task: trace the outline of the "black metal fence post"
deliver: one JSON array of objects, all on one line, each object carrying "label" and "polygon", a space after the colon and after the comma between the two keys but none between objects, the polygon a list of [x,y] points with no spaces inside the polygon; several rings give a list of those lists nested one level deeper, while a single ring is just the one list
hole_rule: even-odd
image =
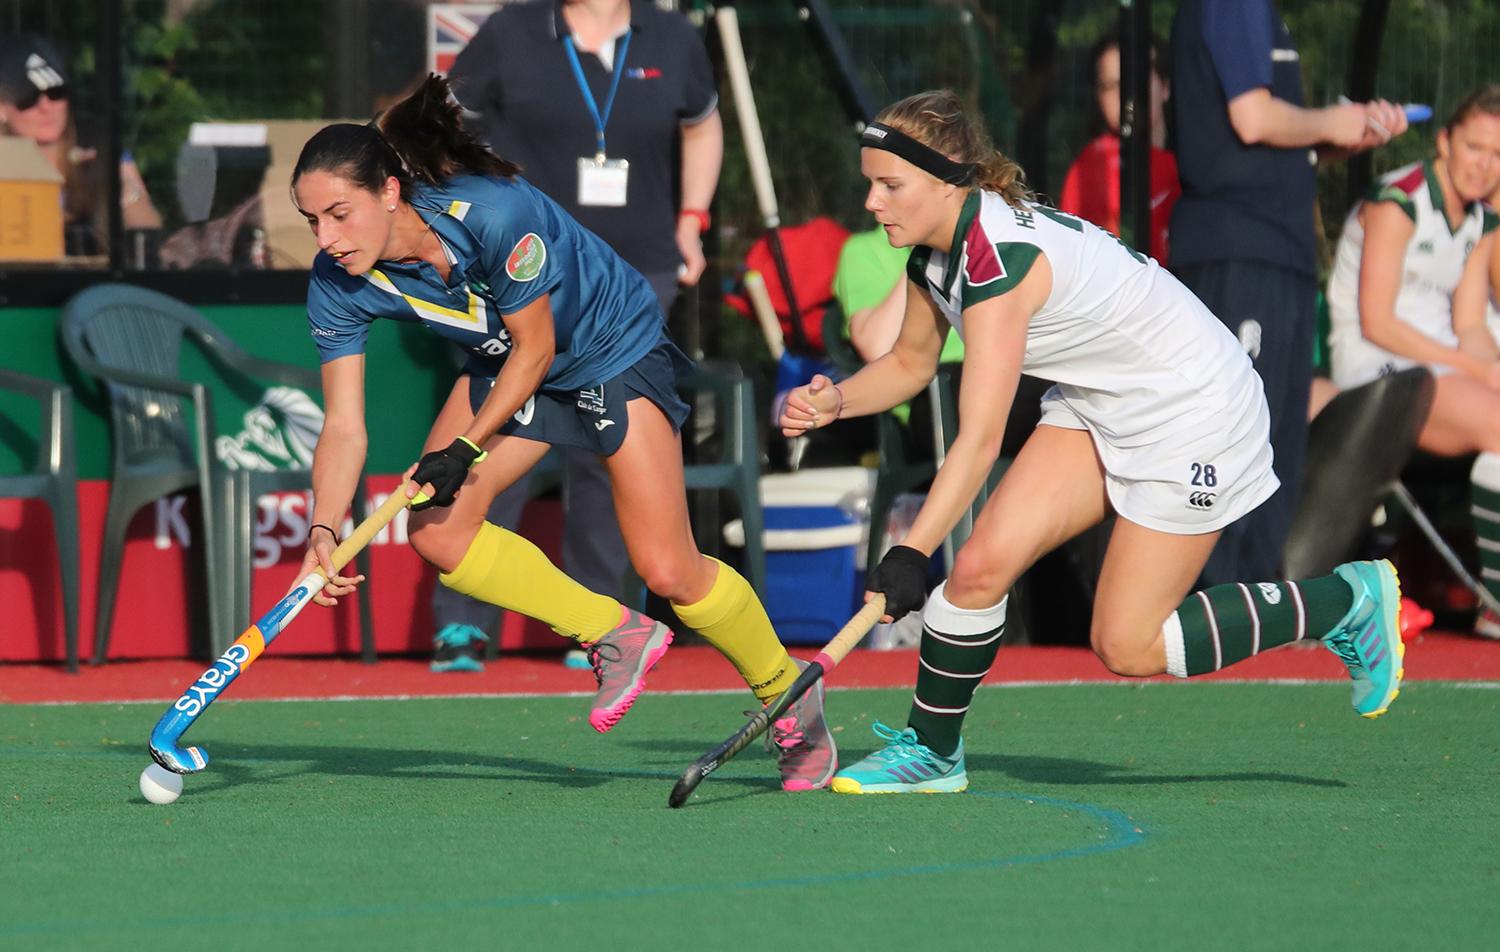
[{"label": "black metal fence post", "polygon": [[1151,125],[1151,30],[1150,0],[1120,0],[1120,65],[1121,129],[1120,204],[1122,237],[1137,250],[1149,254],[1151,247],[1150,163],[1152,134]]}]

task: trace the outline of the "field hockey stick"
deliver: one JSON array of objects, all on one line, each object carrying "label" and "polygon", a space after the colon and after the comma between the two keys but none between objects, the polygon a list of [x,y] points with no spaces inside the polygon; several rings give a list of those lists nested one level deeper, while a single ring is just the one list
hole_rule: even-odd
[{"label": "field hockey stick", "polygon": [[[780,406],[782,389],[805,381],[800,363],[794,355],[788,354],[779,319],[769,296],[763,276],[759,271],[751,270],[746,273],[743,280],[746,294],[769,351],[777,363],[777,398],[773,406],[773,417],[779,413],[774,408]],[[788,438],[788,464],[793,471],[798,470],[810,438],[805,434]]]},{"label": "field hockey stick", "polygon": [[1395,496],[1409,515],[1449,567],[1466,587],[1472,592],[1485,610],[1500,615],[1500,601],[1479,581],[1469,572],[1456,552],[1443,539],[1439,532],[1403,483],[1398,479],[1386,487],[1386,491]]},{"label": "field hockey stick", "polygon": [[736,10],[731,6],[723,6],[714,11],[726,72],[729,79],[758,207],[766,232],[767,241],[789,309],[793,341],[798,352],[809,353],[810,349],[780,234],[779,206],[741,39]]},{"label": "field hockey stick", "polygon": [[779,320],[769,296],[763,276],[759,271],[750,270],[746,273],[743,279],[746,293],[770,354],[776,361],[781,362],[785,353],[785,343]]},{"label": "field hockey stick", "polygon": [[751,715],[749,721],[725,741],[695,761],[684,773],[672,789],[668,802],[670,808],[679,808],[702,781],[748,746],[821,678],[834,669],[864,637],[885,613],[885,596],[877,592],[866,605],[839,631],[784,693],[769,705]]},{"label": "field hockey stick", "polygon": [[[213,700],[222,694],[300,612],[328,582],[320,566],[305,577],[267,612],[239,636],[163,715],[151,733],[149,750],[153,760],[167,770],[180,774],[195,773],[205,768],[209,760],[207,752],[199,747],[179,747],[181,738]],[[379,508],[356,527],[335,549],[330,559],[336,573],[352,560],[393,518],[413,501],[407,498],[403,486],[395,491]]]}]

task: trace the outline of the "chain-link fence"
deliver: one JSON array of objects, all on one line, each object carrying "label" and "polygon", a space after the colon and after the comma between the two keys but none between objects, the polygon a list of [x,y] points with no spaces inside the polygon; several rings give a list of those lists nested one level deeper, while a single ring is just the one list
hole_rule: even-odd
[{"label": "chain-link fence", "polygon": [[[124,140],[163,216],[166,236],[193,223],[179,196],[179,153],[193,123],[366,117],[419,75],[429,63],[429,0],[123,0]],[[833,20],[848,43],[860,79],[877,107],[912,92],[939,86],[953,87],[985,118],[998,145],[1020,159],[1040,193],[1057,195],[1065,170],[1096,127],[1090,46],[1120,17],[1117,0],[826,0]],[[851,229],[867,227],[852,117],[842,108],[822,46],[790,0],[758,0],[739,4],[745,48],[785,222],[827,214]],[[1500,5],[1490,0],[1391,0],[1376,89],[1390,99],[1431,103],[1440,119],[1469,88],[1495,75],[1491,51],[1500,48]],[[100,117],[97,46],[103,5],[95,0],[0,0],[0,34],[27,29],[53,37],[68,59],[80,141],[86,144]],[[1301,51],[1309,103],[1328,103],[1345,91],[1362,0],[1282,0],[1280,5]],[[728,150],[719,193],[725,273],[732,273],[759,225],[730,96],[722,97]],[[1327,227],[1336,230],[1349,204],[1346,170],[1337,164],[1322,171],[1321,203]],[[1377,173],[1430,151],[1437,120],[1374,155]],[[1168,37],[1176,3],[1160,0],[1152,5],[1156,30]],[[707,4],[690,0],[682,5],[702,13]]]},{"label": "chain-link fence", "polygon": [[[1091,46],[1118,22],[1119,3],[1108,0],[828,0],[835,19],[848,40],[862,80],[878,104],[939,85],[956,89],[985,117],[997,145],[1022,161],[1034,186],[1045,195],[1057,195],[1066,169],[1095,128]],[[795,222],[817,214],[832,215],[848,227],[864,227],[863,192],[849,123],[829,87],[829,75],[792,3],[746,4],[740,16],[762,120],[786,220]],[[1500,4],[1475,0],[1391,0],[1375,93],[1395,101],[1428,103],[1436,109],[1436,119],[1373,156],[1376,174],[1431,152],[1441,118],[1474,85],[1500,77],[1492,52],[1500,47]],[[1279,5],[1301,53],[1308,104],[1328,104],[1346,91],[1362,0],[1283,0]],[[721,196],[727,221],[754,228],[754,206],[735,140],[731,142]],[[1330,233],[1336,232],[1350,203],[1345,167],[1332,163],[1320,175],[1321,207]],[[1163,39],[1169,38],[1176,3],[1159,0],[1152,5],[1154,26]]]}]

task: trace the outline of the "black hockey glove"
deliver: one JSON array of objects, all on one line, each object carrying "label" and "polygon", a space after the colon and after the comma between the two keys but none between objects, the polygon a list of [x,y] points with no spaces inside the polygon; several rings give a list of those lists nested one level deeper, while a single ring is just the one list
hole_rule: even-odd
[{"label": "black hockey glove", "polygon": [[411,507],[412,511],[420,511],[434,506],[445,507],[452,505],[472,466],[486,458],[487,453],[464,437],[459,437],[444,449],[425,454],[420,460],[410,479],[419,486],[431,483],[434,495],[428,496],[420,490],[414,498]]},{"label": "black hockey glove", "polygon": [[889,549],[875,570],[868,575],[866,587],[869,591],[883,593],[886,597],[886,613],[897,621],[911,611],[919,610],[925,602],[930,557],[911,547],[898,545]]}]

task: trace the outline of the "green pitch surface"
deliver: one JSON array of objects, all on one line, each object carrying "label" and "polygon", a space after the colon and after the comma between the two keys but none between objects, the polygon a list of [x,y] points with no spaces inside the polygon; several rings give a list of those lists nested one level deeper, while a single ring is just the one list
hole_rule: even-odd
[{"label": "green pitch surface", "polygon": [[[739,724],[739,696],[647,696],[611,736],[592,735],[579,698],[219,703],[191,735],[214,759],[172,806],[148,805],[135,787],[159,705],[22,707],[0,709],[0,948],[334,948],[679,949],[683,948],[960,949],[1290,949],[1492,948],[1500,918],[1500,691],[1418,683],[1378,722],[1352,715],[1344,686],[1193,685],[1033,687],[982,690],[969,720],[970,793],[914,797],[781,794],[769,755],[754,747],[705,783],[681,811],[664,803],[680,769]],[[907,691],[839,691],[829,706],[848,760],[870,750],[872,718],[903,723]]]}]

